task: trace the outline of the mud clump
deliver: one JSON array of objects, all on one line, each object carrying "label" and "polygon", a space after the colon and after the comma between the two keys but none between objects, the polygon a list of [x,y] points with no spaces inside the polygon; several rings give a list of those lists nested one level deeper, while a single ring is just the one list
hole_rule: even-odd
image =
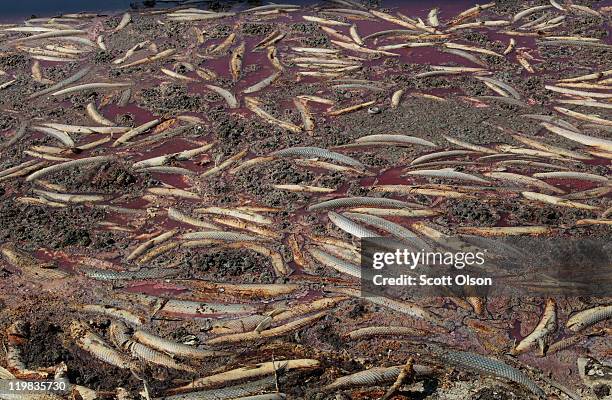
[{"label": "mud clump", "polygon": [[195,278],[199,278],[204,275],[208,278],[212,277],[221,282],[233,282],[235,281],[245,283],[271,283],[273,280],[272,267],[268,259],[246,250],[221,250],[216,252],[187,254],[186,265],[190,268],[189,275]]},{"label": "mud clump", "polygon": [[109,193],[113,194],[117,193],[136,192],[156,183],[148,174],[136,174],[129,169],[127,165],[115,161],[84,169],[75,169],[73,173],[69,174],[57,174],[53,177],[52,182],[64,186],[69,190],[76,191],[88,191],[98,193]]},{"label": "mud clump", "polygon": [[22,351],[25,364],[30,368],[42,368],[56,365],[70,358],[70,353],[62,346],[61,339],[63,332],[63,328],[56,323],[47,319],[43,319],[30,323],[28,327],[28,339],[27,350]]},{"label": "mud clump", "polygon": [[500,217],[496,209],[476,200],[464,200],[466,201],[457,202],[451,205],[448,210],[448,217],[453,221],[455,221],[462,225],[470,225],[493,226],[499,221]]},{"label": "mud clump", "polygon": [[17,125],[17,119],[11,116],[2,115],[4,116],[0,116],[0,131],[4,131],[13,127]]},{"label": "mud clump", "polygon": [[229,25],[216,25],[209,31],[211,32],[207,32],[207,36],[211,38],[212,39],[217,39],[224,38],[230,35],[233,31],[233,27]]},{"label": "mud clump", "polygon": [[520,397],[505,387],[495,387],[493,388],[484,388],[480,390],[471,397],[470,396],[470,400],[520,400],[525,397],[520,396]]},{"label": "mud clump", "polygon": [[173,84],[168,84],[153,88],[143,89],[142,94],[142,104],[147,108],[161,114],[176,115],[177,113],[189,111],[196,112],[200,112],[204,111],[208,108],[207,104],[200,95],[190,94],[185,86]]},{"label": "mud clump", "polygon": [[13,54],[9,55],[0,55],[0,67],[5,68],[16,68],[21,69],[26,67],[29,62],[27,58],[23,55],[19,54]]},{"label": "mud clump", "polygon": [[62,208],[60,209],[19,204],[8,200],[0,204],[0,241],[15,241],[24,242],[24,249],[33,250],[41,247],[62,248],[73,245],[88,247],[92,242],[89,229],[94,223],[102,220],[105,216],[105,212],[80,206]]},{"label": "mud clump", "polygon": [[242,33],[249,36],[259,36],[266,35],[272,32],[273,28],[272,24],[260,23],[245,23],[241,28]]},{"label": "mud clump", "polygon": [[592,213],[584,210],[565,208],[561,208],[543,205],[538,207],[529,206],[518,204],[510,204],[511,219],[519,221],[523,223],[553,226],[558,226],[564,224],[573,224],[576,220],[588,218],[592,217]]}]

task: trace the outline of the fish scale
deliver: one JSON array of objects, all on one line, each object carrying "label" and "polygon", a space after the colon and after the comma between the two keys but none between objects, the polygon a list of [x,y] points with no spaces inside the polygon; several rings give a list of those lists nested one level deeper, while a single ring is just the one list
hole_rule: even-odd
[{"label": "fish scale", "polygon": [[525,387],[538,396],[542,398],[546,396],[543,390],[532,380],[520,371],[500,361],[486,357],[473,353],[461,351],[449,351],[445,350],[439,357],[444,361],[457,366],[473,369],[479,372],[493,375],[497,377],[504,378],[519,384]]}]

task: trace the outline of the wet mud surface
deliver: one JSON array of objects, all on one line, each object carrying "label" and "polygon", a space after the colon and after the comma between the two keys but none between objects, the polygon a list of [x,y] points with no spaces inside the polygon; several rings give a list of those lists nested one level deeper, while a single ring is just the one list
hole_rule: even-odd
[{"label": "wet mud surface", "polygon": [[[399,369],[382,378],[375,368],[403,367],[410,357],[428,373],[409,375],[390,399],[491,400],[529,399],[538,394],[528,386],[470,364],[450,363],[444,356],[461,350],[503,363],[527,377],[551,399],[607,399],[612,379],[581,376],[580,360],[586,356],[610,369],[610,312],[577,332],[567,322],[581,310],[610,306],[610,298],[554,296],[556,323],[519,355],[514,351],[546,317],[545,298],[406,297],[391,303],[360,296],[358,279],[346,271],[359,267],[360,240],[354,229],[337,227],[328,211],[372,213],[430,240],[418,227],[422,224],[450,236],[471,228],[478,235],[512,235],[518,228],[549,239],[612,239],[610,164],[612,157],[612,51],[610,35],[612,4],[608,1],[580,1],[554,6],[545,1],[503,1],[475,8],[466,2],[400,6],[350,0],[297,7],[272,5],[250,10],[212,3],[207,11],[187,5],[113,15],[77,14],[0,24],[0,338],[0,378],[67,379],[76,387],[66,398],[234,398],[269,393],[277,398],[319,400],[381,399],[397,379]],[[410,203],[401,209],[359,204],[330,209],[312,207],[326,200],[354,197],[393,199]],[[138,330],[166,340],[159,352],[138,353]],[[223,353],[205,357],[174,353],[168,342]],[[369,370],[371,375],[339,386],[337,379]],[[127,342],[116,337],[118,320],[127,324]],[[358,221],[352,221],[383,236],[390,233]],[[516,14],[535,6],[547,6],[519,18]],[[375,335],[357,331],[368,327],[380,328]],[[549,171],[571,175],[537,177]],[[321,260],[320,251],[341,261]],[[240,394],[218,394],[223,388]],[[118,397],[122,387],[131,397]]]}]

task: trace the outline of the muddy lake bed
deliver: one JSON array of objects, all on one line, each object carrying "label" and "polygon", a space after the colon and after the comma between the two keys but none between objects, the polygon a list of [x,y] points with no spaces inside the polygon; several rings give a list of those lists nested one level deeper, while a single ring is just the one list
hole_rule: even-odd
[{"label": "muddy lake bed", "polygon": [[[611,296],[571,295],[558,276],[545,276],[534,266],[534,296],[471,296],[469,290],[442,296],[369,297],[360,291],[362,237],[393,237],[409,246],[455,248],[457,235],[468,234],[483,241],[509,237],[610,242],[612,219],[612,57],[610,1],[501,1],[478,5],[471,2],[401,2],[338,0],[287,4],[251,2],[158,2],[152,7],[121,1],[106,3],[103,10],[93,2],[27,3],[0,6],[0,159],[0,379],[45,380],[66,379],[73,385],[69,393],[46,393],[49,399],[459,399],[607,399],[612,389]],[[592,279],[606,286],[611,280],[604,271]],[[539,295],[547,283],[560,290]]]}]

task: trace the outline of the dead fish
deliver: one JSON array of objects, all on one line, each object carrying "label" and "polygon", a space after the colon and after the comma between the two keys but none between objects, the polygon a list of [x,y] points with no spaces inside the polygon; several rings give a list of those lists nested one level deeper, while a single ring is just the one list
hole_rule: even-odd
[{"label": "dead fish", "polygon": [[191,391],[195,389],[204,389],[222,385],[226,386],[234,382],[242,381],[275,374],[278,371],[311,370],[320,367],[320,361],[313,359],[290,359],[292,360],[274,361],[266,362],[230,370],[205,377],[198,378],[187,384],[170,392]]},{"label": "dead fish", "polygon": [[185,190],[172,187],[151,187],[146,190],[146,192],[156,195],[176,197],[194,200],[199,200],[202,198],[198,194]]},{"label": "dead fish", "polygon": [[333,116],[337,116],[341,115],[366,108],[371,106],[377,102],[374,101],[371,101],[367,102],[351,106],[342,109],[331,111],[330,110],[329,115]]},{"label": "dead fish", "polygon": [[331,288],[330,286],[327,290],[343,294],[357,298],[364,298],[369,302],[403,314],[414,318],[421,319],[442,327],[448,328],[452,327],[450,323],[441,319],[441,318],[416,304],[404,301],[400,301],[386,297],[379,296],[375,296],[371,293],[366,292],[367,296],[363,297],[362,296],[361,290],[351,288],[339,287]]},{"label": "dead fish", "polygon": [[581,120],[594,123],[603,125],[612,126],[612,121],[594,116],[589,115],[581,113],[560,107],[554,107],[556,111],[562,114]]},{"label": "dead fish", "polygon": [[77,345],[82,349],[101,361],[109,364],[121,369],[136,369],[136,363],[131,360],[128,356],[121,353],[111,347],[100,337],[91,331],[87,325],[78,321],[73,321],[70,325],[69,333]]},{"label": "dead fish", "polygon": [[350,219],[344,216],[334,212],[328,212],[328,217],[337,227],[346,232],[358,238],[377,237],[381,237],[378,234],[356,223]]},{"label": "dead fish", "polygon": [[307,106],[305,101],[301,99],[296,97],[293,101],[296,108],[299,112],[302,119],[305,131],[310,132],[314,131],[315,125],[315,120]]},{"label": "dead fish", "polygon": [[371,14],[381,19],[391,23],[405,27],[409,29],[416,30],[421,30],[415,24],[394,16],[390,14],[375,10],[370,10]]},{"label": "dead fish", "polygon": [[362,47],[355,43],[350,42],[350,43],[342,41],[335,40],[331,40],[332,43],[342,48],[353,51],[361,53],[370,54],[376,54],[397,57],[399,57],[399,54],[385,51],[383,50],[374,50],[364,47]]},{"label": "dead fish", "polygon": [[117,26],[113,31],[115,33],[120,31],[126,27],[132,20],[131,14],[129,13],[124,13],[122,17],[122,18]]},{"label": "dead fish", "polygon": [[29,160],[10,168],[0,171],[0,178],[13,174],[13,173],[18,172],[24,169],[25,168],[38,164],[39,163],[35,160]]},{"label": "dead fish", "polygon": [[457,227],[457,232],[465,234],[476,235],[489,237],[527,235],[543,235],[552,232],[552,228],[545,226],[513,226],[511,227]]},{"label": "dead fish", "polygon": [[545,127],[548,130],[554,133],[564,137],[570,140],[589,146],[597,147],[604,150],[609,152],[612,151],[612,141],[601,138],[594,137],[582,134],[578,132],[569,130],[546,122],[542,122],[541,125]]},{"label": "dead fish", "polygon": [[422,240],[412,231],[405,227],[380,217],[373,215],[363,214],[351,212],[344,212],[342,215],[384,231],[404,242],[408,243],[416,249],[429,249],[430,247],[427,243]]},{"label": "dead fish", "polygon": [[65,132],[55,129],[49,127],[33,126],[32,129],[46,134],[60,141],[65,147],[70,148],[75,147],[75,143],[73,139]]},{"label": "dead fish", "polygon": [[279,4],[273,3],[275,4],[270,4],[266,5],[253,7],[246,10],[240,11],[243,13],[250,13],[263,11],[274,10],[282,10],[286,11],[290,10],[299,9],[300,7],[299,5],[285,4]]},{"label": "dead fish", "polygon": [[138,316],[131,312],[127,310],[107,305],[89,304],[83,305],[77,305],[76,309],[83,312],[90,313],[104,314],[110,316],[114,318],[118,318],[127,322],[134,325],[141,325],[145,322],[143,317]]},{"label": "dead fish", "polygon": [[603,305],[584,310],[575,314],[568,320],[566,324],[567,328],[574,332],[578,332],[585,328],[612,317],[612,305]]},{"label": "dead fish", "polygon": [[16,44],[28,41],[34,41],[42,39],[54,38],[61,37],[68,37],[73,36],[84,35],[88,32],[82,30],[76,29],[65,29],[61,30],[55,30],[20,38],[7,42],[11,44]]},{"label": "dead fish", "polygon": [[129,68],[140,65],[151,63],[168,57],[172,55],[176,52],[176,49],[168,49],[163,51],[162,51],[153,55],[134,61],[134,62],[118,66],[115,68],[122,69]]},{"label": "dead fish", "polygon": [[395,134],[377,134],[371,135],[363,136],[355,140],[358,143],[383,142],[394,142],[410,144],[415,144],[432,147],[437,147],[437,145],[427,140],[412,136],[407,135]]},{"label": "dead fish", "polygon": [[345,260],[323,251],[319,249],[314,247],[309,247],[308,251],[313,258],[317,261],[326,266],[332,268],[337,271],[341,273],[349,275],[360,280],[361,276],[361,267],[358,265]]},{"label": "dead fish", "polygon": [[108,197],[103,195],[87,195],[83,194],[61,193],[52,192],[36,189],[34,189],[33,192],[50,200],[65,203],[77,203],[96,202],[103,201],[108,199]]},{"label": "dead fish", "polygon": [[442,136],[449,142],[472,151],[481,152],[487,154],[496,154],[497,152],[493,150],[483,146],[475,145],[471,143],[466,142],[459,139],[455,138],[445,135]]},{"label": "dead fish", "polygon": [[79,91],[95,89],[98,90],[124,88],[132,85],[132,83],[90,83],[88,84],[78,85],[57,91],[51,94],[54,96],[58,96],[66,94],[73,93]]},{"label": "dead fish", "polygon": [[100,113],[96,108],[94,103],[90,102],[86,107],[86,111],[89,117],[95,122],[101,125],[108,126],[116,126],[114,122],[110,121],[100,114]]},{"label": "dead fish", "polygon": [[176,12],[178,13],[169,14],[168,16],[169,20],[174,21],[182,22],[201,21],[206,20],[219,19],[229,17],[236,15],[235,13],[231,12],[224,12],[202,13],[188,13],[182,12],[184,13]]},{"label": "dead fish", "polygon": [[517,99],[520,99],[520,94],[513,88],[509,85],[497,79],[488,77],[479,77],[477,76],[474,78],[483,81],[487,83],[490,83],[502,89]]},{"label": "dead fish", "polygon": [[51,84],[54,82],[50,80],[45,78],[44,78],[41,70],[39,61],[35,60],[31,67],[33,79],[37,82],[43,84]]},{"label": "dead fish", "polygon": [[84,77],[90,72],[92,67],[85,67],[69,77],[47,88],[34,93],[30,95],[31,99],[45,95],[59,90],[80,80]]},{"label": "dead fish", "polygon": [[[323,388],[325,391],[336,391],[361,387],[383,386],[394,382],[400,374],[404,367],[403,365],[388,367],[373,367],[363,371],[341,377]],[[434,373],[433,369],[425,366],[417,365],[413,365],[415,379],[421,379]]]},{"label": "dead fish", "polygon": [[587,92],[584,91],[574,90],[562,87],[551,85],[545,85],[546,89],[551,91],[563,94],[591,98],[602,98],[606,99],[608,98],[612,98],[612,93]]},{"label": "dead fish", "polygon": [[357,160],[339,153],[333,152],[326,149],[314,147],[293,147],[276,151],[270,154],[271,156],[280,157],[294,157],[317,158],[326,158],[360,169],[365,169],[365,166]]},{"label": "dead fish", "polygon": [[198,76],[204,80],[213,80],[218,78],[217,74],[213,71],[202,67],[197,67],[195,71]]},{"label": "dead fish", "polygon": [[271,64],[279,71],[281,71],[285,69],[285,68],[281,62],[278,57],[278,52],[274,46],[269,46],[266,55]]},{"label": "dead fish", "polygon": [[197,372],[196,369],[188,365],[176,362],[173,358],[165,353],[160,352],[138,342],[135,342],[130,340],[125,345],[126,350],[129,350],[133,356],[146,362],[177,370],[193,373]]},{"label": "dead fish", "polygon": [[392,108],[397,108],[399,105],[402,97],[405,92],[405,90],[403,89],[401,89],[394,92],[391,99],[391,104]]},{"label": "dead fish", "polygon": [[612,75],[612,69],[610,70],[602,71],[588,74],[570,78],[565,78],[560,80],[559,82],[578,82],[602,79]]},{"label": "dead fish", "polygon": [[69,274],[63,271],[55,269],[54,265],[42,263],[41,261],[29,254],[19,249],[14,245],[10,243],[5,243],[0,246],[0,252],[8,263],[21,271],[25,275],[43,282],[46,280],[65,279]]},{"label": "dead fish", "polygon": [[259,100],[254,98],[245,97],[245,101],[247,108],[266,121],[271,124],[276,125],[291,132],[298,133],[302,131],[302,128],[290,122],[284,121],[277,118],[262,109],[260,106]]},{"label": "dead fish", "polygon": [[573,10],[579,11],[599,18],[603,18],[602,14],[597,11],[590,8],[586,6],[582,5],[570,4],[568,7]]},{"label": "dead fish", "polygon": [[197,80],[193,78],[182,74],[177,73],[171,70],[164,68],[160,68],[161,72],[170,77],[174,79],[183,80],[181,81],[193,82]]},{"label": "dead fish", "polygon": [[449,151],[444,151],[427,154],[422,156],[418,157],[411,162],[410,165],[417,165],[429,161],[440,158],[445,158],[449,157],[469,155],[474,154],[474,151],[464,150],[447,150]]},{"label": "dead fish", "polygon": [[372,326],[368,327],[362,328],[350,331],[347,335],[351,340],[358,340],[367,339],[371,337],[384,336],[400,336],[423,337],[429,334],[425,330],[401,326]]},{"label": "dead fish", "polygon": [[227,241],[261,241],[266,239],[254,236],[241,233],[234,232],[230,232],[215,230],[211,230],[207,231],[192,232],[186,233],[180,236],[180,239],[187,240],[200,240],[204,239]]},{"label": "dead fish", "polygon": [[536,178],[518,174],[513,173],[501,172],[490,172],[488,173],[484,173],[483,175],[497,179],[503,180],[510,181],[523,185],[534,187],[550,192],[560,194],[566,193],[563,190],[556,187],[548,184]]},{"label": "dead fish", "polygon": [[349,211],[351,212],[367,214],[378,216],[401,217],[413,218],[433,216],[440,214],[438,211],[429,209],[395,209],[377,208],[359,207],[354,208],[350,208]]},{"label": "dead fish", "polygon": [[558,103],[576,105],[588,107],[594,107],[601,108],[612,109],[612,104],[595,101],[585,100],[573,100],[561,99],[556,101],[560,102]]},{"label": "dead fish", "polygon": [[443,45],[448,48],[474,52],[500,57],[504,56],[493,51],[487,49],[471,46],[459,44],[451,42],[447,42],[443,44]]},{"label": "dead fish", "polygon": [[[612,225],[612,219],[580,219],[582,220],[577,220],[575,224],[578,226],[591,225],[608,225],[608,226]],[[610,190],[608,190],[606,194],[610,192]]]},{"label": "dead fish", "polygon": [[234,109],[239,107],[239,103],[235,96],[230,92],[229,91],[218,86],[212,85],[205,85],[207,88],[213,91],[221,96],[226,102],[230,108]]},{"label": "dead fish", "polygon": [[219,44],[208,51],[209,54],[214,54],[221,53],[228,49],[228,48],[232,46],[236,38],[236,33],[232,32],[224,41]]},{"label": "dead fish", "polygon": [[277,30],[276,30],[272,32],[258,43],[254,46],[253,50],[256,50],[261,48],[265,48],[271,46],[273,46],[285,37],[286,35],[285,33],[281,33]]},{"label": "dead fish", "polygon": [[69,161],[62,163],[43,168],[35,172],[27,177],[25,181],[31,181],[42,178],[42,177],[52,173],[75,167],[79,167],[91,164],[95,164],[107,162],[115,159],[115,156],[95,156],[93,157],[85,158]]},{"label": "dead fish", "polygon": [[242,69],[242,65],[244,56],[246,49],[245,42],[242,42],[232,53],[230,57],[230,68],[231,72],[234,82],[238,81],[240,77]]},{"label": "dead fish", "polygon": [[500,361],[480,355],[476,353],[462,351],[446,350],[440,350],[440,358],[446,363],[456,366],[470,369],[487,374],[492,374],[497,377],[506,379],[519,384],[528,389],[533,393],[540,398],[546,398],[546,394],[535,382],[518,370]]},{"label": "dead fish", "polygon": [[190,216],[182,212],[175,208],[170,207],[168,210],[168,218],[172,220],[194,226],[203,228],[212,229],[217,229],[217,227],[213,224]]},{"label": "dead fish", "polygon": [[537,173],[533,174],[534,177],[548,179],[548,178],[557,179],[565,179],[580,180],[600,183],[607,184],[611,182],[608,178],[598,175],[587,173],[567,171],[552,171],[554,172]]},{"label": "dead fish", "polygon": [[406,208],[424,208],[421,205],[388,198],[372,197],[344,197],[346,198],[341,198],[324,201],[310,206],[308,207],[308,211],[330,210],[331,209],[368,206],[377,207],[395,208],[399,209]]},{"label": "dead fish", "polygon": [[335,191],[336,189],[331,188],[303,185],[280,184],[276,184],[272,186],[278,190],[284,190],[294,192],[318,193],[330,193]]},{"label": "dead fish", "polygon": [[137,127],[132,129],[121,136],[114,142],[112,146],[115,147],[119,146],[119,145],[127,142],[133,138],[160,124],[162,120],[154,119],[143,124]]},{"label": "dead fish", "polygon": [[541,6],[534,6],[519,12],[513,16],[512,20],[513,24],[525,17],[537,12],[552,8],[551,7],[551,5],[545,5]]},{"label": "dead fish", "polygon": [[239,343],[276,337],[288,334],[309,325],[325,316],[326,312],[321,312],[311,316],[305,317],[277,327],[261,331],[262,332],[254,331],[222,336],[210,339],[206,341],[207,344],[212,345],[218,344]]},{"label": "dead fish", "polygon": [[327,19],[318,17],[304,15],[302,18],[307,21],[311,22],[315,22],[322,25],[337,26],[350,26],[350,24],[344,22]]},{"label": "dead fish", "polygon": [[107,51],[107,47],[104,41],[104,36],[102,35],[98,35],[96,39],[96,42],[101,51]]},{"label": "dead fish", "polygon": [[475,198],[475,196],[471,194],[456,191],[444,188],[439,189],[433,188],[421,187],[417,185],[380,185],[374,187],[373,191],[377,192],[388,193],[417,194],[428,196],[444,197],[462,199]]},{"label": "dead fish", "polygon": [[515,134],[511,136],[516,140],[539,150],[559,155],[563,157],[567,157],[580,160],[588,160],[593,158],[586,154],[581,153],[545,143],[540,141],[523,136]]},{"label": "dead fish", "polygon": [[277,71],[268,77],[253,85],[243,90],[243,93],[247,94],[254,93],[263,89],[267,87],[275,81],[282,75],[282,71]]},{"label": "dead fish", "polygon": [[554,196],[547,195],[539,193],[531,192],[522,192],[522,196],[530,200],[533,200],[558,206],[573,208],[595,211],[601,209],[598,207],[589,205],[581,203],[571,201],[561,198]]},{"label": "dead fish", "polygon": [[218,173],[222,171],[238,161],[244,157],[248,152],[248,148],[241,151],[225,160],[212,168],[211,168],[199,175],[200,179],[201,178],[209,177]]},{"label": "dead fish", "polygon": [[532,332],[528,335],[515,346],[512,351],[512,354],[519,354],[528,350],[542,340],[553,333],[557,327],[557,306],[554,299],[550,298],[546,302],[543,314],[539,322]]},{"label": "dead fish", "polygon": [[203,359],[228,355],[229,353],[201,349],[196,347],[172,341],[138,329],[133,335],[134,339],[143,344],[159,351],[176,356],[193,359]]},{"label": "dead fish", "polygon": [[292,47],[291,50],[300,53],[307,53],[323,55],[332,55],[340,53],[340,50],[336,49],[321,48],[311,47]]},{"label": "dead fish", "polygon": [[465,173],[457,171],[452,168],[444,168],[437,170],[416,170],[407,172],[402,176],[409,175],[415,175],[448,179],[454,180],[456,179],[460,180],[464,180],[481,183],[490,183],[487,180]]},{"label": "dead fish", "polygon": [[273,220],[269,218],[259,214],[252,212],[248,212],[226,208],[218,207],[208,207],[204,208],[200,208],[193,210],[198,213],[211,214],[233,217],[255,223],[267,225],[272,224]]},{"label": "dead fish", "polygon": [[516,154],[534,157],[538,157],[556,159],[562,159],[555,154],[544,151],[525,148],[517,147],[509,145],[497,145],[495,148],[504,153]]}]

